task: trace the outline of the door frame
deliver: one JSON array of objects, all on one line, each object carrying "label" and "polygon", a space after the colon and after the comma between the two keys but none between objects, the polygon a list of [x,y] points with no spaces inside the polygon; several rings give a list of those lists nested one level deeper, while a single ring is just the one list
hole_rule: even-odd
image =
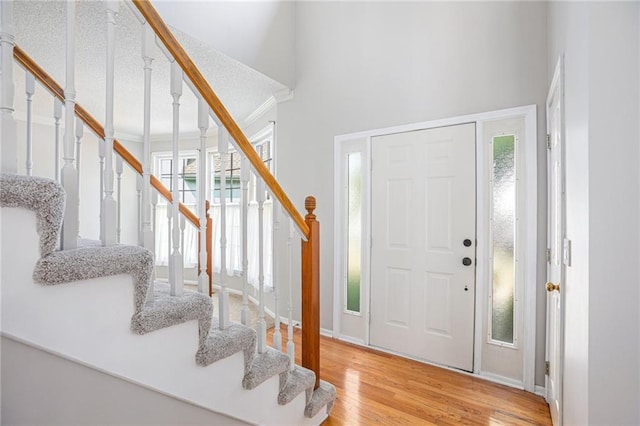
[{"label": "door frame", "polygon": [[[476,285],[473,374],[532,392],[535,388],[536,304],[537,274],[537,114],[536,104],[519,107],[364,131],[336,136],[334,140],[334,227],[333,328],[332,337],[369,347],[370,286],[371,236],[371,145],[372,137],[470,123],[476,124],[476,233],[478,241],[476,252]],[[489,272],[489,246],[480,242],[487,242],[489,231],[489,214],[486,200],[489,193],[489,183],[482,178],[487,172],[485,161],[487,148],[483,142],[483,122],[518,117],[525,118],[526,143],[524,148],[526,189],[524,239],[525,237],[524,285],[525,301],[522,305],[524,322],[523,351],[523,383],[515,383],[511,380],[490,375],[483,376],[481,368],[483,332],[480,326],[487,317],[487,283],[477,279],[484,276]],[[343,189],[346,184],[344,172],[340,167],[345,151],[349,145],[359,145],[362,156],[362,206],[361,311],[359,315],[363,320],[363,332],[360,338],[342,334],[341,321],[343,310],[343,285],[346,230],[344,220],[346,201]]]},{"label": "door frame", "polygon": [[[559,335],[559,364],[555,367],[559,369],[560,382],[558,388],[558,425],[553,426],[563,426],[563,386],[564,350],[564,327],[565,305],[564,288],[567,265],[570,255],[564,252],[564,241],[566,241],[566,206],[565,179],[565,143],[566,139],[565,126],[565,94],[564,71],[564,55],[560,55],[557,61],[547,97],[545,102],[546,116],[545,130],[547,135],[550,135],[549,120],[549,107],[555,92],[560,98],[560,149],[560,185],[562,189],[560,196],[561,209],[560,214],[560,233],[563,243],[563,250],[560,262],[560,283],[561,288],[560,299],[560,304]],[[547,320],[545,343],[545,361],[549,362],[549,342],[550,334]],[[545,399],[549,405],[549,375],[545,375]],[[550,211],[547,206],[547,237],[551,231]],[[549,263],[546,262],[547,282],[549,277]],[[549,160],[550,150],[546,149],[547,165]],[[549,302],[546,303],[547,319],[549,314]],[[547,169],[547,180],[549,185],[549,171]],[[545,295],[546,299],[550,296]]]}]

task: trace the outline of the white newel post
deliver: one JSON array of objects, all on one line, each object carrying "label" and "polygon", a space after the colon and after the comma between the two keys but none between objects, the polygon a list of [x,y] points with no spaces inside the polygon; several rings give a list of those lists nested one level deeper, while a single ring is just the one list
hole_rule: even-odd
[{"label": "white newel post", "polygon": [[115,156],[117,183],[117,221],[116,236],[116,240],[118,244],[121,242],[121,201],[122,185],[123,161],[120,156]]},{"label": "white newel post", "polygon": [[56,96],[54,99],[54,160],[54,172],[55,176],[54,179],[58,182],[60,182],[60,123],[62,116],[62,103]]},{"label": "white newel post", "polygon": [[279,310],[279,287],[277,269],[277,237],[280,225],[279,216],[279,210],[281,209],[274,198],[272,206],[273,215],[272,250],[272,280],[274,303],[274,312],[275,316],[274,321],[273,348],[279,351],[282,351],[282,334],[280,328],[281,320]]},{"label": "white newel post", "polygon": [[179,210],[180,196],[178,181],[179,177],[178,170],[180,166],[179,149],[179,120],[180,98],[182,94],[183,78],[183,73],[178,64],[174,61],[171,65],[171,94],[173,98],[173,138],[172,143],[173,153],[172,170],[173,174],[172,181],[172,196],[173,200],[172,207],[172,249],[169,259],[169,263],[173,266],[170,269],[170,283],[172,296],[180,296],[183,292],[183,259],[180,249],[180,214]]},{"label": "white newel post", "polygon": [[74,135],[75,103],[75,9],[76,4],[73,0],[65,3],[66,18],[65,47],[65,86],[64,90],[65,100],[65,125],[63,145],[63,157],[64,163],[61,173],[61,181],[66,193],[66,204],[62,232],[62,241],[61,248],[65,250],[77,248],[78,226],[78,191],[79,193],[77,174],[75,167],[75,139]]},{"label": "white newel post", "polygon": [[248,207],[249,203],[248,192],[248,188],[250,177],[249,161],[245,156],[241,156],[241,169],[240,174],[242,190],[241,206],[242,258],[242,275],[243,279],[242,298],[241,321],[243,325],[247,325],[249,320],[248,297],[248,212]]},{"label": "white newel post", "polygon": [[107,30],[106,75],[106,107],[105,130],[105,139],[104,196],[103,200],[101,224],[102,246],[110,246],[115,244],[117,240],[116,231],[117,223],[117,205],[113,195],[114,189],[114,168],[113,159],[114,155],[113,151],[114,129],[114,77],[115,55],[115,20],[119,7],[119,2],[112,0],[105,1]]},{"label": "white newel post", "polygon": [[32,119],[32,100],[35,90],[35,78],[30,72],[26,72],[25,88],[27,108],[26,115],[27,115],[26,130],[26,176],[32,176],[33,160],[32,149],[33,151],[33,135],[32,128],[33,124]]},{"label": "white newel post", "polygon": [[294,224],[293,219],[289,218],[289,230],[287,242],[288,274],[289,291],[288,312],[287,344],[287,353],[290,359],[290,366],[292,372],[295,367],[295,346],[293,338],[293,270],[292,245],[294,234]]},{"label": "white newel post", "polygon": [[[151,209],[150,198],[151,188],[150,177],[151,173],[150,140],[151,81],[152,65],[155,40],[155,34],[147,23],[142,25],[142,57],[144,64],[144,111],[143,144],[142,172],[143,178],[141,209],[142,224],[141,231],[141,245],[151,251],[155,250],[154,234],[151,225]],[[148,296],[153,294],[152,285],[148,292]]]},{"label": "white newel post", "polygon": [[218,152],[220,156],[220,250],[221,261],[220,280],[221,287],[219,295],[219,328],[222,330],[226,329],[230,324],[229,305],[227,283],[226,250],[227,243],[226,232],[226,175],[228,148],[229,143],[227,130],[223,127],[218,127]]},{"label": "white newel post", "polygon": [[264,219],[263,215],[264,211],[265,191],[264,183],[260,176],[256,175],[256,198],[258,205],[258,254],[259,260],[258,264],[259,274],[258,278],[259,282],[259,309],[257,329],[258,347],[258,353],[263,354],[266,350],[266,329],[264,299]]},{"label": "white newel post", "polygon": [[1,163],[1,172],[17,173],[17,159],[18,155],[17,134],[16,122],[14,117],[15,85],[13,78],[13,52],[15,41],[13,22],[13,0],[2,0],[0,3],[0,34],[1,64],[0,111],[1,136],[2,142],[0,145]]},{"label": "white newel post", "polygon": [[[77,199],[78,211],[80,211],[80,200],[79,196],[80,192],[80,181],[81,153],[81,146],[83,134],[84,124],[80,118],[76,116],[75,134],[76,142],[76,149],[75,153],[76,161],[76,166],[78,185],[78,195]],[[78,214],[78,238],[80,238],[80,234],[79,230],[80,226],[80,214]]]},{"label": "white newel post", "polygon": [[198,175],[197,181],[198,183],[199,223],[200,227],[199,238],[199,265],[200,269],[199,273],[198,288],[199,292],[204,293],[208,293],[209,285],[209,277],[207,271],[207,259],[210,254],[207,251],[207,231],[206,227],[207,223],[206,198],[206,184],[207,180],[206,167],[206,153],[207,137],[206,133],[209,126],[209,120],[210,108],[201,96],[198,103],[198,125],[200,132],[200,145]]}]

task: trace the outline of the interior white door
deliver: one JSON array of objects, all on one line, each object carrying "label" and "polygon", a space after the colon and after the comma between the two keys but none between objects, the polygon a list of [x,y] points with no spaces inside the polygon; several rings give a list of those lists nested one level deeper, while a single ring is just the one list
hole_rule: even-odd
[{"label": "interior white door", "polygon": [[379,347],[471,372],[473,365],[474,304],[475,284],[475,201],[475,123],[394,134],[372,138],[372,227],[370,323],[370,344]]},{"label": "interior white door", "polygon": [[548,188],[548,247],[547,290],[547,309],[546,360],[548,368],[546,378],[546,398],[549,405],[553,424],[557,426],[562,425],[562,380],[563,358],[563,305],[562,294],[564,282],[563,277],[564,249],[563,245],[564,235],[564,190],[562,112],[562,79],[558,76],[562,69],[559,67],[554,78],[547,101],[547,122],[548,144],[547,174]]}]

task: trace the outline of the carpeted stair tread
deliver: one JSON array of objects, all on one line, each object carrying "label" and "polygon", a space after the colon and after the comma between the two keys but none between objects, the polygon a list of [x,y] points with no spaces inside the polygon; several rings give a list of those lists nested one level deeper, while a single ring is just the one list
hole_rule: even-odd
[{"label": "carpeted stair tread", "polygon": [[331,384],[320,379],[319,387],[313,391],[313,394],[310,401],[305,408],[305,417],[312,418],[319,413],[322,408],[326,405],[327,409],[327,413],[330,413],[336,398],[336,388]]},{"label": "carpeted stair tread", "polygon": [[205,367],[217,361],[228,357],[240,351],[244,351],[244,373],[247,374],[251,369],[256,347],[256,334],[255,330],[239,323],[232,322],[230,326],[224,330],[219,330],[219,323],[217,318],[212,318],[210,330],[204,344],[200,346],[196,355],[196,363],[201,366]]},{"label": "carpeted stair tread", "polygon": [[64,190],[60,184],[50,179],[6,173],[0,173],[0,207],[20,207],[36,212],[37,229],[40,239],[40,255],[45,256],[55,251],[57,246],[64,214],[66,196]]},{"label": "carpeted stair tread", "polygon": [[141,311],[132,317],[131,330],[137,334],[145,334],[160,329],[192,320],[199,320],[200,345],[204,344],[211,326],[211,321],[213,310],[213,306],[208,295],[193,291],[185,290],[182,296],[170,296],[170,284],[164,282],[156,281],[154,285],[154,295],[153,300],[147,301]]},{"label": "carpeted stair tread", "polygon": [[292,401],[297,396],[304,391],[306,391],[305,405],[309,403],[311,398],[315,381],[315,373],[312,371],[300,366],[296,365],[293,370],[289,372],[286,383],[279,393],[278,398],[278,404],[285,405]]},{"label": "carpeted stair tread", "polygon": [[256,355],[253,361],[250,371],[243,377],[243,388],[249,390],[254,389],[268,379],[276,375],[280,375],[280,381],[279,390],[281,391],[285,385],[287,379],[287,375],[290,365],[290,360],[288,356],[274,349],[267,347],[264,353]]},{"label": "carpeted stair tread", "polygon": [[126,273],[131,275],[134,280],[134,298],[135,314],[140,313],[144,304],[148,287],[153,273],[154,263],[154,257],[152,252],[142,247],[125,245],[116,245],[107,247],[96,246],[82,247],[76,249],[59,251],[53,253],[38,260],[33,275],[35,281],[45,285],[52,285]]}]

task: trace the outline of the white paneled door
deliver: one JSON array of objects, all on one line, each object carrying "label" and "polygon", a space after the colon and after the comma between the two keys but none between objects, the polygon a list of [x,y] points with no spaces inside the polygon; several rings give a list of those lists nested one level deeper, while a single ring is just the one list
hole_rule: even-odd
[{"label": "white paneled door", "polygon": [[547,154],[547,178],[548,186],[547,197],[548,220],[547,295],[546,374],[546,398],[550,408],[553,426],[562,426],[562,382],[563,360],[563,304],[562,295],[564,291],[563,274],[563,264],[569,262],[569,253],[570,247],[563,247],[565,218],[564,207],[564,189],[563,134],[562,130],[563,120],[561,64],[556,70],[547,101],[547,129],[548,133]]},{"label": "white paneled door", "polygon": [[476,220],[475,123],[372,137],[372,227],[370,325],[370,344],[400,353],[468,371],[473,369]]}]

